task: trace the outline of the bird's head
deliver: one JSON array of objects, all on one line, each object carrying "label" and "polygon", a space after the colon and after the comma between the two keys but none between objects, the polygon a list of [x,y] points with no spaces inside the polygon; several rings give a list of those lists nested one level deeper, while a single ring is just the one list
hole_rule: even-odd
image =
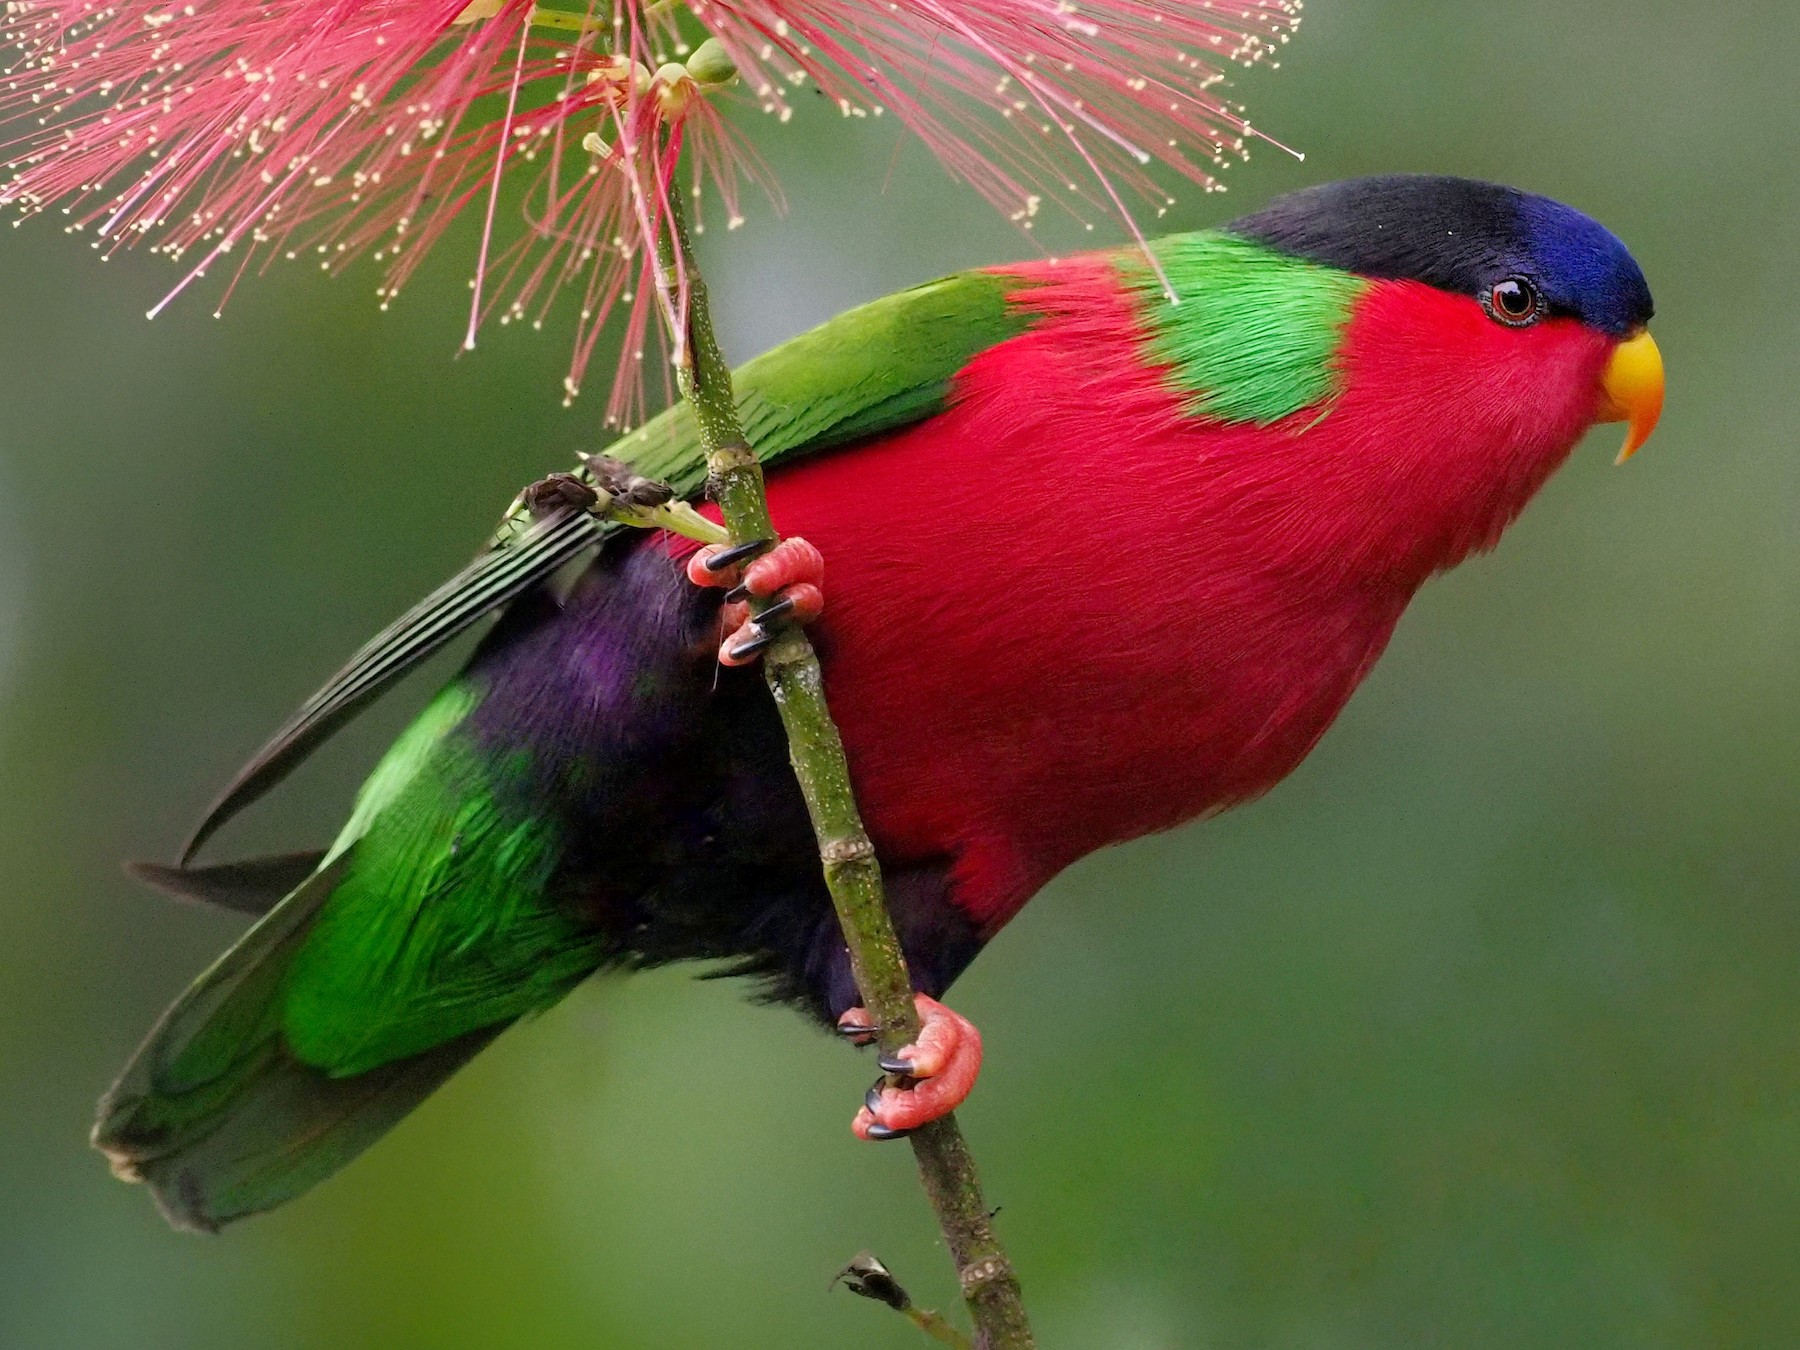
[{"label": "bird's head", "polygon": [[1621,421],[1629,424],[1621,461],[1639,450],[1657,424],[1664,398],[1663,359],[1647,328],[1655,307],[1643,273],[1621,241],[1592,218],[1551,199],[1503,186],[1441,176],[1395,175],[1341,181],[1296,192],[1227,227],[1229,232],[1286,254],[1375,280],[1417,282],[1471,302],[1497,327],[1518,331],[1521,344],[1533,341],[1530,330],[1574,322],[1613,344],[1594,391],[1593,421]]}]

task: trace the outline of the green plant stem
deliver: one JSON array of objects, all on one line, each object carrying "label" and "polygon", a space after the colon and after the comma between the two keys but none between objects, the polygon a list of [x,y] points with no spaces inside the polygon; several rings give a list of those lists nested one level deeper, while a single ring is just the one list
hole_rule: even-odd
[{"label": "green plant stem", "polygon": [[[880,867],[854,800],[844,748],[825,699],[820,664],[806,635],[792,628],[764,653],[763,667],[790,741],[790,757],[815,827],[826,881],[847,942],[855,982],[879,1029],[879,1047],[890,1054],[915,1040],[919,1030],[910,979],[884,897]],[[678,385],[694,411],[709,470],[712,491],[734,542],[777,538],[766,501],[762,468],[741,427],[727,364],[715,338],[704,280],[693,258],[679,191],[669,193],[668,228],[657,240],[665,294],[672,294],[677,274],[686,279],[686,332],[676,334]],[[957,1267],[961,1290],[977,1331],[980,1350],[1030,1350],[1034,1345],[1015,1272],[992,1227],[974,1161],[954,1115],[946,1115],[911,1134],[919,1174]]]},{"label": "green plant stem", "polygon": [[927,1336],[956,1350],[971,1350],[972,1344],[967,1337],[940,1314],[932,1310],[909,1307],[901,1313]]}]

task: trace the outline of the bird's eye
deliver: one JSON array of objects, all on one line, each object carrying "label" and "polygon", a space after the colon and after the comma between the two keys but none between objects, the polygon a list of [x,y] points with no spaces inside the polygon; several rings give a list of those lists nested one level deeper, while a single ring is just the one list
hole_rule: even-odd
[{"label": "bird's eye", "polygon": [[1494,319],[1507,326],[1522,327],[1532,324],[1539,316],[1541,304],[1536,288],[1525,278],[1513,277],[1494,284],[1487,298],[1487,308]]}]

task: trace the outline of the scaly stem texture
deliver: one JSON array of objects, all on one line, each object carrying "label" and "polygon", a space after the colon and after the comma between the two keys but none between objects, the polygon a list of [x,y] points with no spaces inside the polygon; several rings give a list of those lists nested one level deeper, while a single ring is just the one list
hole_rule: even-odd
[{"label": "scaly stem texture", "polygon": [[[763,656],[765,674],[789,737],[791,761],[815,826],[826,880],[845,936],[856,984],[878,1027],[882,1051],[894,1053],[915,1039],[919,1030],[907,968],[884,898],[879,864],[857,809],[841,739],[827,707],[819,662],[806,636],[794,628],[783,635]],[[734,542],[777,538],[765,497],[762,469],[741,428],[728,366],[715,339],[704,282],[693,259],[679,192],[670,192],[669,231],[658,240],[662,277],[672,292],[677,274],[686,279],[686,332],[678,335],[677,377],[681,392],[693,407],[711,477],[712,491]],[[977,1330],[979,1350],[1030,1350],[1034,1346],[1015,1273],[992,1228],[972,1154],[952,1114],[919,1128],[911,1137],[922,1181],[957,1267],[961,1289]]]}]

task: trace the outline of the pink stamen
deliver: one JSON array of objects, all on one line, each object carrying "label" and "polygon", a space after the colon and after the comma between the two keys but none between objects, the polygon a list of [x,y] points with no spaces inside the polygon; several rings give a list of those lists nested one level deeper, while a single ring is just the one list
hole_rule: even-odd
[{"label": "pink stamen", "polygon": [[463,343],[464,350],[474,350],[476,341],[476,333],[481,315],[481,300],[503,172],[508,151],[523,73],[529,35],[529,23],[521,24],[520,39],[512,83],[509,88],[506,113],[502,123],[499,142],[494,159],[494,167],[475,273],[469,325]]},{"label": "pink stamen", "polygon": [[[34,216],[55,209],[105,251],[145,241],[184,265],[158,312],[235,249],[219,303],[253,265],[308,255],[332,272],[369,253],[386,269],[377,295],[390,304],[461,211],[483,204],[466,347],[486,321],[547,320],[560,298],[577,313],[567,389],[576,390],[612,314],[625,307],[624,352],[606,412],[623,425],[642,413],[652,312],[664,306],[679,333],[688,283],[678,274],[665,297],[652,246],[676,192],[706,185],[736,224],[741,184],[754,183],[779,205],[779,192],[741,133],[721,116],[719,89],[666,107],[613,65],[615,55],[656,69],[676,47],[675,11],[632,0],[566,0],[585,25],[578,32],[532,28],[533,0],[502,0],[491,17],[458,24],[468,0],[14,0],[0,19],[0,38],[16,55],[0,75],[2,203]],[[1141,219],[1172,201],[1151,170],[1158,165],[1211,191],[1218,167],[1259,136],[1217,89],[1224,68],[1269,58],[1299,22],[1296,0],[689,0],[688,7],[726,47],[741,73],[734,99],[785,118],[793,84],[816,87],[851,117],[895,116],[951,171],[1029,231],[1040,212],[1060,210],[1087,224],[1119,216],[1141,243]],[[506,180],[519,178],[525,207],[510,231],[499,200]],[[612,141],[594,155],[576,149],[590,129]],[[693,178],[676,183],[677,147],[685,149]]]}]

